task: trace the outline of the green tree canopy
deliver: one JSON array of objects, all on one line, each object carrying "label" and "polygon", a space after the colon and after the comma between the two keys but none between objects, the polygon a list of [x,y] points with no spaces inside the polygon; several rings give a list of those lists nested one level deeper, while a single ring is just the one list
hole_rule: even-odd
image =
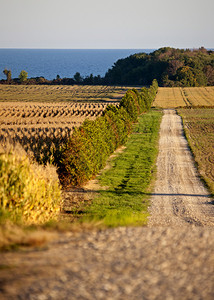
[{"label": "green tree canopy", "polygon": [[104,79],[106,84],[135,85],[150,85],[155,77],[158,81],[158,84],[162,86],[200,86],[213,85],[214,79],[214,51],[206,49],[202,47],[198,49],[178,49],[167,47],[163,47],[149,54],[143,53],[135,54],[123,59],[119,59],[106,74]]},{"label": "green tree canopy", "polygon": [[76,82],[77,83],[81,83],[82,82],[82,78],[79,72],[76,72],[75,76],[74,74],[74,79]]},{"label": "green tree canopy", "polygon": [[25,70],[22,70],[19,75],[20,82],[22,83],[27,80],[28,74]]}]

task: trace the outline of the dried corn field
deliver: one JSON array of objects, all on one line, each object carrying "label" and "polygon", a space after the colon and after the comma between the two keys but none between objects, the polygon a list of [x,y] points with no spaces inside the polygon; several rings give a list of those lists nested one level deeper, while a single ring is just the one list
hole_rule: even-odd
[{"label": "dried corn field", "polygon": [[80,126],[85,119],[94,119],[102,114],[108,104],[106,103],[60,103],[18,102],[0,102],[0,142],[3,144],[9,142],[13,144],[20,143],[27,153],[35,158],[40,163],[53,162],[57,152],[62,145],[66,143],[68,139],[72,134],[74,128]]},{"label": "dried corn field", "polygon": [[108,86],[85,86],[69,85],[70,86],[55,85],[0,85],[0,102],[5,101],[11,101],[15,102],[18,101],[27,102],[31,101],[38,102],[48,102],[46,101],[55,102],[80,101],[87,102],[111,102],[118,101],[121,99],[128,89],[128,87]]},{"label": "dried corn field", "polygon": [[177,87],[174,87],[170,88],[158,88],[158,92],[154,102],[153,105],[157,107],[166,108],[186,107],[193,106],[214,106],[214,87],[193,87],[185,88]]}]

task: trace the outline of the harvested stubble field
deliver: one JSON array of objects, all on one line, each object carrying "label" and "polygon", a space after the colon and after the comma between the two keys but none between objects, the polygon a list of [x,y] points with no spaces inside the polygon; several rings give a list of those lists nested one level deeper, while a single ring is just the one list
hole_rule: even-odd
[{"label": "harvested stubble field", "polygon": [[17,143],[17,142],[23,146],[27,153],[31,153],[39,163],[43,163],[52,162],[53,158],[53,153],[68,140],[72,133],[74,128],[80,126],[86,118],[93,120],[103,112],[108,104],[106,103],[63,103],[61,102],[57,103],[21,102],[0,102],[0,142],[3,143],[8,140],[13,143]]},{"label": "harvested stubble field", "polygon": [[168,88],[164,87],[160,87],[159,86],[157,95],[153,104],[154,106],[164,108],[171,108],[195,106],[214,106],[214,87],[208,86],[210,87],[192,87],[186,88],[176,87]]},{"label": "harvested stubble field", "polygon": [[207,184],[214,195],[214,109],[179,109],[178,112],[183,119],[185,132],[188,139],[189,144],[194,154],[196,163],[198,164],[199,171],[202,176],[205,180]]},{"label": "harvested stubble field", "polygon": [[8,101],[37,102],[68,102],[72,101],[85,102],[112,102],[119,101],[130,87],[112,86],[91,86],[83,85],[85,86],[73,85],[66,86],[58,85],[20,85],[0,85],[0,102],[4,101]]},{"label": "harvested stubble field", "polygon": [[19,143],[23,146],[27,153],[31,153],[39,163],[53,162],[53,153],[57,151],[65,143],[72,134],[74,128],[80,126],[86,118],[92,120],[101,115],[106,108],[108,104],[112,104],[117,105],[129,87],[95,86],[79,86],[75,85],[71,86],[23,85],[0,85],[0,142],[4,142],[8,140],[13,143]]}]

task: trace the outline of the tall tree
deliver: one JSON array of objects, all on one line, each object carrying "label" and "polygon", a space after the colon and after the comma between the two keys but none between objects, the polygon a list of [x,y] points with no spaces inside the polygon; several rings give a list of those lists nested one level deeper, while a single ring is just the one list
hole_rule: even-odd
[{"label": "tall tree", "polygon": [[75,76],[74,74],[74,79],[76,82],[78,84],[82,82],[82,78],[79,72],[76,72]]},{"label": "tall tree", "polygon": [[28,74],[25,70],[22,70],[19,75],[20,82],[22,83],[27,80]]},{"label": "tall tree", "polygon": [[3,73],[6,75],[7,79],[8,84],[11,80],[11,70],[7,70],[6,67],[3,72]]}]

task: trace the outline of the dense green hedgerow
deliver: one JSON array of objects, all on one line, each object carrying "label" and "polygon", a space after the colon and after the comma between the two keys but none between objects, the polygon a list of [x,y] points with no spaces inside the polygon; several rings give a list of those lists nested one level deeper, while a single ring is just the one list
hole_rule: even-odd
[{"label": "dense green hedgerow", "polygon": [[127,141],[128,135],[131,131],[132,123],[137,121],[138,115],[149,110],[157,92],[158,85],[156,80],[155,79],[149,89],[143,88],[141,92],[134,89],[127,92],[121,101],[119,107],[111,106],[108,107],[102,116],[93,121],[86,120],[82,125],[82,126],[75,130],[72,136],[66,145],[62,150],[58,164],[59,169],[58,169],[61,182],[65,186],[73,185],[77,186],[82,184],[96,175],[105,164],[106,160],[113,151]]}]

